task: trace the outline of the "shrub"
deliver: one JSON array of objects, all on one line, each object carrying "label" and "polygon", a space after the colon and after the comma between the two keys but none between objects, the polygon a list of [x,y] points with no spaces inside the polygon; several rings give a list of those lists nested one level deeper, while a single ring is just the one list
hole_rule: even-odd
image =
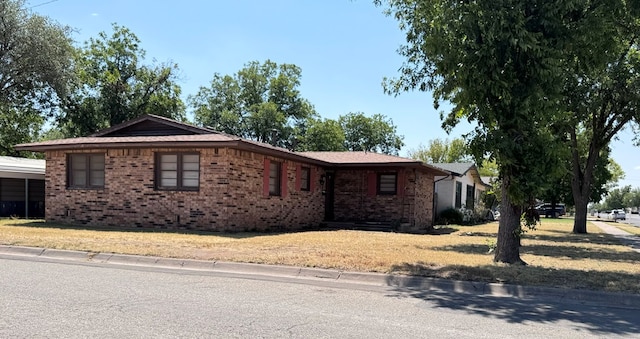
[{"label": "shrub", "polygon": [[458,210],[453,208],[449,208],[441,212],[438,218],[439,224],[462,224],[463,222],[463,214]]}]

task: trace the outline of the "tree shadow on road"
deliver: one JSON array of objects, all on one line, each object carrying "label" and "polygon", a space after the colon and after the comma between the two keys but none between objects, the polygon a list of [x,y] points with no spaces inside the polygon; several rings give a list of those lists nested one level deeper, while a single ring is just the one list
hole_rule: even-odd
[{"label": "tree shadow on road", "polygon": [[[397,289],[389,297],[402,298],[416,298],[421,299],[428,303],[431,307],[458,311],[473,315],[503,320],[509,323],[524,324],[539,324],[552,325],[569,322],[575,329],[575,336],[588,335],[602,336],[613,335],[637,335],[640,331],[640,324],[637,320],[640,310],[628,310],[610,307],[569,302],[540,298],[525,298],[486,296],[481,296],[434,290]],[[554,337],[553,333],[549,333],[548,337]]]}]

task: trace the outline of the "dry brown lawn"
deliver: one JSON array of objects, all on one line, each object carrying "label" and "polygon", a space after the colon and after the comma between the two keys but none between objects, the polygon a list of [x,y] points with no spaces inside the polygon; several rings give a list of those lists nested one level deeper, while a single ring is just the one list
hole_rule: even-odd
[{"label": "dry brown lawn", "polygon": [[631,234],[638,236],[640,236],[640,227],[637,227],[632,225],[620,223],[609,223],[612,225]]},{"label": "dry brown lawn", "polygon": [[593,225],[589,225],[589,235],[576,235],[571,233],[572,219],[553,220],[544,218],[538,229],[527,233],[522,241],[521,256],[529,265],[516,267],[493,263],[489,248],[496,241],[497,223],[473,226],[449,226],[438,229],[438,235],[417,235],[393,233],[354,231],[315,231],[288,233],[190,233],[132,229],[128,231],[90,229],[46,223],[41,221],[0,220],[0,244],[155,256],[315,267],[354,271],[406,274],[464,280],[628,292],[640,294],[640,253],[634,252]]}]

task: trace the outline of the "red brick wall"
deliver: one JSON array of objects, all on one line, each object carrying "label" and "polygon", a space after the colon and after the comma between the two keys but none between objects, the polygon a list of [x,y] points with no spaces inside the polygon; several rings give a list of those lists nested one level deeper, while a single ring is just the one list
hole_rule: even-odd
[{"label": "red brick wall", "polygon": [[416,172],[415,181],[415,207],[413,213],[414,218],[413,231],[421,231],[426,230],[429,226],[433,225],[433,209],[434,187],[434,175],[424,172]]},{"label": "red brick wall", "polygon": [[[317,183],[323,170],[313,165],[304,165],[312,168],[313,191],[296,190],[296,170],[300,163],[274,158],[269,159],[286,163],[287,190],[282,196],[265,196],[263,186],[265,156],[257,153],[226,148],[190,149],[89,149],[81,151],[88,153],[105,153],[105,188],[98,190],[66,189],[66,154],[72,152],[53,151],[47,152],[46,189],[46,220],[53,221],[119,227],[142,227],[223,231],[270,230],[289,230],[318,225],[324,218],[324,198]],[[154,152],[195,151],[200,153],[200,186],[198,192],[178,191],[158,191],[154,189]]]},{"label": "red brick wall", "polygon": [[374,192],[369,192],[369,175],[376,175],[376,172],[371,170],[359,170],[359,169],[347,170],[339,169],[335,171],[335,195],[334,212],[336,221],[395,221],[408,220],[408,216],[402,214],[403,202],[402,196],[394,195],[378,195]]},{"label": "red brick wall", "polygon": [[[389,168],[373,168],[368,170],[358,169],[339,169],[335,171],[335,202],[334,206],[335,220],[340,221],[372,221],[403,224],[408,224],[410,231],[420,231],[432,224],[432,206],[429,200],[433,197],[433,176],[413,169]],[[378,195],[376,191],[371,189],[371,180],[377,181],[377,174],[386,172],[398,172],[397,195]]]}]

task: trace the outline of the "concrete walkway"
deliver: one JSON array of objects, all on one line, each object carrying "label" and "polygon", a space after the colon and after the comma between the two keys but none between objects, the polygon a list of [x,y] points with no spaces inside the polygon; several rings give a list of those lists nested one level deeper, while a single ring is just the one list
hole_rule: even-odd
[{"label": "concrete walkway", "polygon": [[619,239],[625,244],[630,246],[633,251],[640,253],[640,237],[633,234],[627,232],[616,227],[600,221],[593,221],[592,219],[591,223],[598,227],[605,232],[609,234],[614,236]]}]

